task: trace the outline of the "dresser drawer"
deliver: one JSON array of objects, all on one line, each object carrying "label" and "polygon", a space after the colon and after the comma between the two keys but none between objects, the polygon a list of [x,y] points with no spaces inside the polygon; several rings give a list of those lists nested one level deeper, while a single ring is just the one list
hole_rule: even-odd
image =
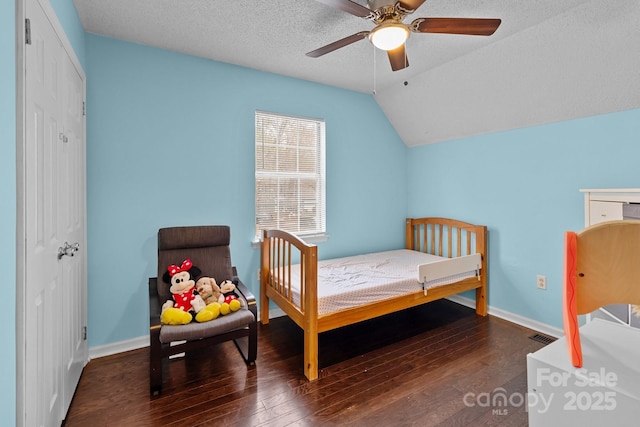
[{"label": "dresser drawer", "polygon": [[616,220],[623,220],[623,202],[617,202],[595,201],[590,201],[589,206],[589,223],[592,225],[602,222]]}]

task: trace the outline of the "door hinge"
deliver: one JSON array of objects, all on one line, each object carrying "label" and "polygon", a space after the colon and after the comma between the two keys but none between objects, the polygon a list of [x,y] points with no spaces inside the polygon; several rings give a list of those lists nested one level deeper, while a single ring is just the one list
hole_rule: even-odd
[{"label": "door hinge", "polygon": [[29,45],[31,44],[31,36],[30,19],[28,18],[26,19],[25,20],[25,43]]},{"label": "door hinge", "polygon": [[82,115],[85,116],[86,116],[86,105],[84,100],[82,103]]},{"label": "door hinge", "polygon": [[87,341],[87,326],[84,326],[83,329],[83,340]]}]

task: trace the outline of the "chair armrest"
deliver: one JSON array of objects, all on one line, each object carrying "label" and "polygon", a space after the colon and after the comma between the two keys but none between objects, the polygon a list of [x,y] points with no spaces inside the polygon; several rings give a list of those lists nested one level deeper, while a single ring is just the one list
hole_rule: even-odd
[{"label": "chair armrest", "polygon": [[232,281],[235,285],[237,290],[241,293],[245,300],[247,301],[248,307],[255,315],[257,315],[256,300],[255,296],[253,294],[245,284],[241,281],[237,275],[236,267],[233,267],[233,276]]},{"label": "chair armrest", "polygon": [[159,296],[157,290],[157,277],[149,278],[149,307],[150,323],[150,327],[160,326],[161,304],[159,300]]}]

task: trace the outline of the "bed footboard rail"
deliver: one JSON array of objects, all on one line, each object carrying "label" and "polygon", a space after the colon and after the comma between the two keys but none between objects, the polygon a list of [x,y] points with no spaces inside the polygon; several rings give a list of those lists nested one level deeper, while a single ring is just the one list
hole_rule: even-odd
[{"label": "bed footboard rail", "polygon": [[[263,230],[263,239],[261,243],[261,267],[260,278],[261,288],[260,319],[263,324],[269,323],[269,300],[273,301],[303,329],[308,322],[306,318],[317,318],[317,247],[306,243],[296,236],[284,230]],[[299,274],[292,274],[292,268],[299,268]]]},{"label": "bed footboard rail", "polygon": [[406,248],[434,255],[452,258],[464,257],[475,254],[480,254],[480,271],[478,287],[476,289],[476,313],[483,316],[487,314],[488,271],[487,267],[487,227],[482,225],[476,225],[452,219],[435,217],[428,217],[424,218],[406,218]]},{"label": "bed footboard rail", "polygon": [[[318,375],[318,313],[317,290],[317,272],[318,266],[317,247],[306,243],[297,237],[287,232],[280,230],[264,230],[261,248],[261,265],[260,320],[262,324],[267,324],[269,320],[269,300],[273,301],[295,322],[304,330],[304,374],[310,380],[315,380]],[[292,270],[293,264],[299,264],[298,283],[294,283]]]}]

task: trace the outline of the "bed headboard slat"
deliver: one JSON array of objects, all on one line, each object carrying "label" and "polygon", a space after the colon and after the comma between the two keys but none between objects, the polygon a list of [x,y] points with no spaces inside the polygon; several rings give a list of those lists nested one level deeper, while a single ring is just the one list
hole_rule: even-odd
[{"label": "bed headboard slat", "polygon": [[445,218],[432,217],[434,218],[407,218],[406,223],[406,248],[449,258],[472,254],[477,252],[484,253],[486,243],[484,239],[486,227]]}]

